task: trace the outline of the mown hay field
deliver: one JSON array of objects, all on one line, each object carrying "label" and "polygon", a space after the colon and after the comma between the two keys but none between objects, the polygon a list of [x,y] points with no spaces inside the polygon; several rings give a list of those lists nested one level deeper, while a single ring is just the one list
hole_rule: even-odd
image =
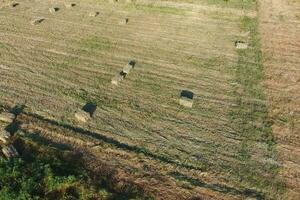
[{"label": "mown hay field", "polygon": [[[279,168],[266,105],[265,94],[261,83],[263,79],[263,71],[260,41],[257,30],[257,19],[256,4],[253,0],[224,2],[223,0],[179,1],[134,1],[130,3],[123,1],[112,3],[108,1],[74,1],[75,6],[66,8],[63,1],[32,1],[26,0],[14,7],[9,7],[9,1],[1,2],[0,17],[0,101],[2,105],[9,106],[20,104],[26,106],[24,113],[19,116],[22,131],[33,140],[41,140],[45,138],[55,144],[67,144],[72,148],[86,152],[88,165],[96,169],[99,162],[121,171],[118,177],[124,181],[130,180],[156,199],[190,199],[194,197],[210,199],[239,199],[248,198],[267,199],[278,198],[284,190],[277,174]],[[86,123],[80,123],[75,120],[74,113],[90,102],[98,106],[92,119]],[[111,80],[131,60],[135,60],[137,64],[118,86],[112,85]],[[194,93],[193,107],[188,109],[178,104],[181,90],[188,90]],[[244,50],[236,50],[235,41],[244,41],[250,46]],[[31,21],[37,19],[45,19],[40,23],[32,26]],[[48,12],[51,7],[60,8],[54,13]],[[90,17],[90,12],[99,12],[98,16]]]}]

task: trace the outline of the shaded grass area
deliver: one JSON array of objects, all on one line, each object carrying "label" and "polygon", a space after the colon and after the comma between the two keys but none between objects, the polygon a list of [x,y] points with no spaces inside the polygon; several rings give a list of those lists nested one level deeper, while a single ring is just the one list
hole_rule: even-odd
[{"label": "shaded grass area", "polygon": [[[71,151],[59,151],[55,148],[51,148],[40,142],[37,143],[30,140],[18,138],[13,142],[20,154],[20,158],[16,158],[8,160],[0,158],[0,199],[55,199],[101,199],[105,200],[120,199],[150,199],[147,197],[143,197],[138,194],[139,191],[134,187],[125,185],[119,191],[115,191],[114,185],[117,183],[109,182],[110,178],[104,176],[92,175],[90,173],[84,166],[83,160],[80,153],[76,153]],[[110,169],[107,169],[107,172],[102,172],[105,174],[109,174]]]},{"label": "shaded grass area", "polygon": [[[62,127],[82,136],[83,137],[89,137],[97,139],[117,148],[136,153],[142,157],[146,157],[154,159],[166,164],[170,164],[189,169],[200,170],[200,168],[195,168],[187,163],[180,163],[166,157],[161,154],[156,154],[152,153],[144,148],[136,146],[131,146],[124,143],[119,142],[111,138],[83,129],[69,125],[59,123],[49,119],[46,119],[38,115],[24,112],[24,114],[35,118],[39,120],[43,121],[52,125]],[[260,193],[252,189],[244,188],[241,189],[227,186],[223,184],[213,184],[182,174],[179,172],[174,172],[167,174],[169,175],[177,180],[179,184],[186,188],[193,188],[194,186],[201,187],[227,194],[241,195],[251,197],[256,197],[259,199],[263,199],[263,194]],[[36,141],[40,144],[48,145],[54,147],[56,147],[62,150],[66,149],[66,147],[48,140],[44,138],[40,137],[36,137],[36,134],[31,134],[23,130],[21,130],[26,132],[26,135],[30,135],[28,137]],[[138,190],[133,187],[129,187],[135,189],[136,193],[139,194]]]},{"label": "shaded grass area", "polygon": [[195,179],[184,175],[178,172],[173,172],[175,173],[169,174],[173,177],[178,180],[182,181],[186,181],[192,185],[206,188],[223,193],[227,194],[240,195],[251,197],[258,199],[262,199],[264,198],[262,194],[259,193],[254,190],[248,189],[241,190],[234,188],[225,186],[221,184],[208,184],[198,179]]},{"label": "shaded grass area", "polygon": [[[242,163],[242,165],[233,166],[234,171],[233,175],[237,177],[243,186],[252,187],[265,194],[267,199],[270,198],[274,198],[281,193],[284,188],[281,181],[276,177],[279,169],[279,165],[276,160],[275,140],[272,134],[271,125],[272,125],[268,118],[268,109],[265,100],[265,96],[263,90],[262,83],[264,76],[264,71],[262,63],[262,55],[259,36],[257,30],[257,20],[249,17],[244,17],[241,21],[241,28],[245,31],[250,31],[249,48],[245,50],[238,50],[239,57],[237,65],[233,72],[235,75],[235,87],[232,95],[236,97],[236,102],[237,106],[233,108],[230,114],[230,118],[236,129],[242,137],[241,145],[236,156]],[[260,145],[267,147],[263,150],[262,156],[255,156]],[[267,162],[267,160],[272,160],[272,162]]]},{"label": "shaded grass area", "polygon": [[[0,159],[0,172],[1,176],[0,185],[0,193],[1,199],[83,199],[81,198],[89,199],[94,197],[110,199],[107,197],[111,196],[107,190],[100,190],[89,186],[90,179],[87,174],[87,171],[82,168],[81,160],[75,157],[70,152],[63,154],[51,149],[47,149],[33,143],[18,139],[14,142],[19,152],[21,153],[21,157],[8,160]],[[69,158],[69,163],[64,161]]]},{"label": "shaded grass area", "polygon": [[196,167],[188,163],[184,163],[170,159],[170,158],[163,155],[153,153],[146,149],[146,148],[138,146],[132,146],[128,144],[120,142],[110,137],[108,137],[99,133],[93,132],[77,127],[61,122],[59,122],[49,119],[47,119],[43,117],[36,114],[29,113],[23,112],[27,115],[56,126],[60,126],[71,131],[73,131],[80,134],[80,135],[85,136],[102,141],[123,150],[130,151],[143,154],[148,157],[150,157],[164,163],[169,164],[173,164],[184,168],[200,170],[202,168]]},{"label": "shaded grass area", "polygon": [[0,48],[5,48],[5,45],[4,44],[0,42]]}]

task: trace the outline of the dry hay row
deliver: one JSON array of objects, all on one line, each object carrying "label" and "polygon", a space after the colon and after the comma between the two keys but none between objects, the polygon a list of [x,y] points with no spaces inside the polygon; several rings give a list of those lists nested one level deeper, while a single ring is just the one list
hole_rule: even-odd
[{"label": "dry hay row", "polygon": [[[98,29],[97,27],[99,26],[90,25],[86,25],[88,24],[78,22],[74,22],[63,20],[58,17],[49,17],[51,18],[47,18],[47,19],[59,22],[59,21],[63,23],[64,24],[63,28],[65,26],[65,22],[70,23],[71,23],[73,28],[75,24],[76,26],[77,27],[85,27],[85,30],[103,30],[103,23]],[[156,31],[156,29],[144,29],[149,26],[142,26],[142,30],[139,24],[137,24],[136,27],[132,25],[125,26],[116,25],[119,27],[124,31],[130,31],[135,30],[149,32]],[[169,32],[167,31],[169,27],[167,26],[174,27],[174,31],[175,31],[175,27],[178,27],[178,21],[174,20],[174,25],[170,26],[170,21],[162,26],[167,30],[163,32],[159,32],[166,34],[161,36],[166,39],[170,38]],[[175,40],[184,41],[187,39],[191,40],[193,38],[187,38],[185,32],[185,35],[180,36],[182,35],[178,34],[172,36],[176,36]],[[202,32],[206,33],[207,31],[207,21],[204,21],[203,25],[206,25],[206,31],[203,31],[203,30],[202,26],[200,26],[198,31],[195,31],[195,33],[202,33]],[[223,23],[222,27],[232,31],[232,26],[226,27],[225,28]],[[16,17],[20,17],[21,15],[13,13],[8,13]],[[55,24],[57,28],[63,27],[57,24]],[[199,23],[195,23],[193,26],[194,29],[196,25],[199,25]],[[111,25],[115,25],[117,24],[107,24],[109,28]],[[62,30],[66,30],[65,27],[64,29],[59,29]],[[86,29],[88,27],[91,29]],[[23,16],[22,15],[23,18],[22,19],[25,17]]]},{"label": "dry hay row", "polygon": [[[184,37],[183,36],[182,41],[187,41],[185,40],[189,37]],[[169,37],[163,38],[166,39],[171,38],[168,36],[170,35],[166,35]],[[176,38],[176,42],[178,42],[178,38]],[[94,26],[92,30],[96,29],[94,28]],[[196,41],[191,41],[194,42]],[[193,44],[192,42],[191,44]],[[177,34],[176,35],[177,37]],[[149,36],[149,35],[148,34],[148,36]]]},{"label": "dry hay row", "polygon": [[[205,2],[201,1],[188,1],[183,2],[179,0],[174,0],[162,1],[158,2],[154,0],[131,0],[133,4],[140,5],[163,7],[176,8],[186,9],[195,10],[195,12],[197,12],[205,10],[212,11],[210,10],[215,11],[215,9],[218,11],[226,13],[231,13],[235,11],[239,11],[241,15],[242,14],[245,14],[243,9],[239,8],[224,7],[220,7],[218,4],[212,4],[210,5]],[[123,5],[124,1],[125,0],[120,0],[119,3],[121,4],[114,4],[117,5]],[[248,10],[251,11],[253,10]]]},{"label": "dry hay row", "polygon": [[[1,93],[1,99],[6,99],[5,103],[6,102],[18,103],[22,102],[23,103],[30,102],[32,110],[36,112],[40,112],[38,111],[41,110],[41,106],[40,108],[39,105],[42,101],[43,105],[43,107],[42,107],[44,111],[42,112],[46,112],[50,110],[51,109],[61,109],[66,108],[66,106],[62,107],[59,107],[59,105],[56,101],[55,103],[55,98],[50,98],[48,96],[38,96],[35,98],[33,98],[29,95],[34,95],[34,93],[27,93],[22,91],[24,90],[17,91],[13,91],[9,93],[6,92],[8,91],[3,90],[3,93]],[[50,101],[49,99],[50,99],[52,100]]]},{"label": "dry hay row", "polygon": [[[75,84],[74,79],[70,79],[74,81],[68,81],[67,77],[66,79],[59,79],[59,77],[55,74],[51,75],[50,73],[49,75],[49,70],[47,73],[43,74],[43,70],[40,71],[36,70],[33,71],[28,65],[24,65],[23,63],[12,62],[6,61],[7,62],[3,62],[3,64],[6,64],[7,68],[1,76],[2,76],[3,78],[5,73],[10,74],[9,77],[11,78],[5,77],[7,80],[13,80],[11,81],[18,80],[24,80],[22,77],[15,79],[16,74],[22,74],[23,77],[28,77],[27,80],[32,80],[32,76],[36,77],[43,82],[46,83],[47,86],[51,86],[52,84],[52,88],[57,87],[59,88],[68,86],[69,87],[78,87],[76,83]],[[20,66],[17,69],[16,66]],[[28,83],[30,82],[32,81],[28,81]],[[52,81],[55,80],[55,82]]]},{"label": "dry hay row", "polygon": [[[223,138],[222,135],[218,134],[216,134],[217,136],[217,138]],[[212,138],[214,136],[212,135],[208,135],[208,137]],[[169,135],[168,134],[168,130],[165,135],[164,133],[165,136]],[[202,130],[209,130],[206,128],[204,129]],[[214,132],[214,129],[210,130],[213,132]],[[227,140],[225,136],[224,140],[225,138],[225,142]],[[172,131],[171,133],[172,135],[174,131]],[[204,136],[203,133],[202,136]]]},{"label": "dry hay row", "polygon": [[[29,66],[22,63],[12,62],[3,62],[7,64],[9,63],[10,66],[18,66],[21,68],[12,67],[5,71],[8,75],[8,72],[10,75],[5,77],[6,80],[10,80],[15,81],[17,82],[15,83],[27,81],[27,84],[31,83],[36,86],[45,86],[44,90],[48,91],[47,87],[50,87],[49,92],[50,92],[52,88],[57,88],[55,87],[62,88],[68,85],[61,84],[57,82],[52,81],[52,79],[49,80],[49,78],[48,73],[43,73],[42,69],[40,72],[36,70],[32,71],[26,67]],[[65,83],[73,84],[71,85],[75,87],[75,83],[62,81]],[[35,81],[36,82],[32,82],[32,78],[34,75]],[[21,76],[19,78],[14,77],[18,74]],[[0,76],[4,77],[5,73]],[[27,87],[31,85],[26,85]],[[77,81],[79,80],[81,79],[77,79]],[[22,78],[21,75],[21,73],[22,74]],[[42,83],[44,84],[39,84]]]},{"label": "dry hay row", "polygon": [[[61,61],[63,65],[65,62],[70,60],[70,59],[64,56],[65,57],[57,57],[53,56],[53,53],[49,53],[49,52],[42,49],[36,48],[31,50],[26,50],[26,54],[30,55],[36,55],[34,61],[33,59],[29,60],[32,62],[27,62],[25,63],[29,66],[27,67],[33,67],[34,69],[39,71],[39,68],[41,72],[45,69],[41,69],[40,67],[36,68],[36,66],[41,66],[41,64],[46,66],[47,68],[55,70],[54,69],[55,65],[59,64]],[[97,72],[100,74],[105,74],[106,70],[101,70],[101,68],[96,67],[98,68],[90,68],[89,72],[90,71],[93,72]],[[69,63],[71,64],[65,63],[71,66],[65,66],[68,67],[67,69],[63,68],[60,70],[69,70],[70,67],[73,67],[70,69],[78,68],[77,64],[75,64]],[[16,57],[20,56],[18,55],[10,54]],[[70,56],[74,56],[75,58],[78,57],[74,54],[75,55],[68,55]],[[87,70],[85,67],[82,71],[83,72]],[[20,45],[20,50],[22,47],[22,45]],[[18,47],[18,45],[15,45],[15,47]],[[43,59],[46,58],[47,60]]]},{"label": "dry hay row", "polygon": [[[107,119],[106,121],[104,117],[104,119],[100,118],[96,120],[98,121],[97,122],[100,120],[105,120],[103,121],[101,122],[105,124],[107,123]],[[167,130],[167,134],[166,132],[165,136],[168,135],[169,130],[168,132]],[[118,121],[120,120],[116,120],[116,123],[120,122]],[[139,130],[134,130],[137,132],[139,132]],[[141,126],[140,122],[138,126]],[[112,117],[111,115],[112,119],[114,119],[113,116]],[[142,132],[145,132],[143,130],[142,128]],[[172,134],[173,134],[173,132],[169,132]],[[146,128],[149,128],[149,124],[148,127]],[[146,135],[147,137],[149,136],[147,135]],[[133,129],[132,131],[134,131]]]},{"label": "dry hay row", "polygon": [[[145,64],[140,70],[139,68],[139,74],[128,78],[134,81],[138,75],[140,75],[143,79],[138,81],[141,83],[150,84],[145,86],[149,86],[153,84],[158,85],[164,88],[167,88],[182,89],[183,86],[193,87],[193,88],[198,90],[201,89],[207,90],[207,85],[208,87],[209,88],[214,88],[213,90],[218,92],[214,95],[222,94],[221,95],[227,94],[225,93],[230,89],[230,85],[225,85],[225,80],[220,77],[214,76],[215,75],[205,74],[206,75],[200,74],[203,78],[192,81],[194,77],[200,77],[198,76],[193,76],[189,75],[184,77],[179,75],[175,76],[170,76],[169,74],[173,71],[167,72],[163,72],[166,70],[159,70],[159,72],[155,72],[156,68],[152,69],[147,69],[148,67],[153,65],[149,65]],[[225,95],[227,99],[231,99],[231,98]],[[215,86],[220,86],[221,89],[219,89]],[[214,78],[218,82],[213,82]],[[159,82],[152,82],[156,80],[159,80]],[[178,85],[178,83],[183,83],[183,85]],[[207,92],[211,94],[210,90]],[[162,94],[158,94],[156,95],[160,95]]]},{"label": "dry hay row", "polygon": [[[123,50],[123,51],[127,49],[128,48],[125,48],[121,50]],[[102,52],[98,52],[96,53],[100,53]],[[58,45],[59,45],[59,44],[58,43]],[[171,52],[170,51],[170,53],[171,53]]]},{"label": "dry hay row", "polygon": [[[132,15],[132,12],[128,17],[128,12],[122,12],[118,13],[122,8],[118,9],[114,8],[113,10],[112,8],[113,14],[111,16],[111,12],[105,13],[102,12],[106,10],[102,10],[101,15],[100,17],[94,20],[87,20],[83,18],[82,17],[82,16],[86,16],[86,12],[81,12],[81,14],[79,10],[76,10],[76,12],[66,12],[63,14],[69,14],[71,15],[73,19],[77,19],[81,20],[80,22],[88,21],[90,23],[100,23],[102,28],[103,27],[102,25],[120,25],[117,23],[106,23],[104,22],[110,21],[117,22],[121,19],[125,17],[127,17],[131,19],[135,22],[134,18],[135,19],[140,17],[140,14],[136,13],[136,15]],[[164,18],[167,17],[172,18],[173,21],[169,21],[169,22],[164,24],[164,27],[168,28],[173,27],[177,27],[173,25],[175,25],[182,20],[186,21],[187,17],[188,17],[189,24],[194,27],[204,24],[215,24],[219,22],[219,20],[217,19],[209,18],[205,15],[199,17],[195,17],[195,15],[191,14],[190,14],[183,17],[174,15],[168,16],[170,15],[163,15],[158,17]],[[59,15],[54,16],[50,14],[41,11],[37,12],[34,11],[30,13],[33,13],[37,15],[45,15],[45,14],[53,19],[61,20]],[[143,28],[148,28],[153,26],[154,25],[162,25],[159,23],[149,23],[149,21],[142,22],[147,24],[147,26],[143,26]],[[88,26],[93,27],[93,25],[88,25],[71,21],[63,20],[65,22],[70,23],[75,25]],[[234,24],[234,22],[232,21],[226,21],[226,24],[221,24],[224,26],[231,23]],[[105,21],[99,19],[106,17],[108,17]],[[150,29],[146,31],[153,31],[156,29]],[[231,18],[237,16],[235,15],[231,15]],[[199,21],[197,22],[192,22],[196,20],[200,20]],[[8,14],[16,14],[11,12]],[[124,26],[124,28],[127,27],[129,26]],[[199,23],[199,22],[203,22],[204,23]],[[206,17],[205,21],[204,17]],[[199,29],[200,31],[203,29]],[[139,12],[138,10],[135,11]],[[215,15],[219,15],[219,12],[218,14]],[[145,13],[140,13],[143,14]],[[172,22],[174,23],[169,23]],[[230,30],[233,31],[235,30]]]},{"label": "dry hay row", "polygon": [[[174,107],[169,106],[168,109],[164,109],[164,113],[168,114],[169,115],[173,115],[175,117],[177,115],[178,118],[178,114],[175,114],[179,111],[176,112],[177,108],[177,107],[178,106]],[[200,117],[200,119],[207,117],[207,115],[200,114],[196,114],[198,115],[195,115],[195,117]],[[143,107],[146,108],[145,106],[150,105],[152,105],[151,102],[147,103],[146,101],[146,105],[143,101]],[[157,109],[156,108],[152,106],[152,109],[151,108],[150,108],[148,112],[149,112],[151,109],[153,113],[154,111],[156,112],[158,111],[153,110],[153,109]],[[213,116],[209,118],[213,119],[217,119],[219,118],[212,115],[210,116]],[[174,114],[171,113],[172,110],[174,110]],[[224,114],[223,117],[226,117],[226,114]],[[223,124],[225,124],[221,122],[221,121],[218,123]],[[221,107],[219,111],[222,111]],[[220,116],[222,117],[222,115],[220,112]],[[128,102],[130,102],[130,97],[129,100]],[[144,109],[144,111],[148,111],[146,110]],[[209,112],[213,113],[212,111]]]},{"label": "dry hay row", "polygon": [[[128,48],[128,45],[134,47],[144,47],[146,50],[147,46],[147,45],[142,46],[141,44],[137,43],[136,46],[132,46],[135,44],[130,41],[131,40],[127,40],[125,41],[129,43],[124,43],[122,48],[118,46],[118,47],[120,50],[121,51],[125,51],[129,49],[132,50],[132,48]],[[237,57],[233,54],[223,53],[222,54],[220,50],[214,50],[215,53],[216,51],[216,55],[220,56],[224,56],[224,55],[228,58],[234,57],[233,58],[232,62],[235,62],[236,58]],[[212,47],[208,48],[207,49],[207,45],[203,44],[199,45],[198,44],[198,48],[202,50],[205,50],[210,51]],[[178,51],[177,49],[177,53],[180,54],[185,54],[191,56],[191,52],[187,51]],[[52,45],[55,46],[64,46],[59,42],[51,42]],[[111,41],[113,39],[117,41],[121,44],[120,41],[124,40],[126,39],[122,39],[118,40],[118,38],[108,37]],[[193,54],[192,55],[196,56],[203,55],[207,55],[205,54]],[[170,49],[166,47],[162,50],[166,51],[167,50],[165,49]],[[169,50],[166,52],[173,53]],[[24,37],[22,32],[22,36],[18,36],[20,37]],[[45,42],[47,41],[39,41],[41,42]],[[136,51],[138,52],[133,52],[136,53],[141,51]],[[71,41],[77,41],[75,40],[71,39],[73,40]],[[70,47],[70,45],[66,46],[69,47]],[[100,53],[102,52],[98,52],[96,53]],[[48,43],[51,43],[50,42],[46,42]],[[85,48],[80,48],[83,49]],[[206,58],[208,57],[203,57]],[[79,42],[78,40],[77,42]],[[200,41],[199,43],[201,43]],[[87,50],[86,48],[85,50]]]},{"label": "dry hay row", "polygon": [[[64,67],[58,67],[60,71],[55,71],[58,73],[65,72],[69,72],[69,70],[71,70],[83,73],[83,77],[86,73],[86,76],[94,75],[94,73],[97,73],[99,77],[99,75],[109,75],[109,76],[113,75],[115,71],[110,69],[114,66],[116,68],[121,66],[114,63],[113,62],[109,63],[105,60],[105,62],[100,62],[103,60],[97,60],[91,59],[74,54],[70,54],[66,55],[68,56],[67,58],[65,54],[60,54],[57,52],[53,52],[53,50],[36,48],[35,49],[31,51],[37,53],[35,54],[32,53],[28,50],[26,51],[32,55],[36,55],[35,60],[30,63],[32,67],[35,66],[39,66],[43,63],[44,66],[51,70],[56,70],[58,69],[54,69],[56,65],[60,65],[61,64],[66,66]],[[71,60],[70,57],[84,61],[84,65],[79,67],[77,63],[69,63],[67,62]],[[44,60],[44,57],[51,58],[50,63],[49,60]],[[93,65],[93,67],[85,67],[88,65]],[[104,66],[105,67],[100,67],[100,66]],[[43,52],[42,54],[39,52]],[[67,78],[69,77],[64,77]]]},{"label": "dry hay row", "polygon": [[233,8],[215,5],[206,5],[205,2],[201,1],[186,2],[170,1],[171,0],[165,1],[160,1],[160,2],[153,0],[146,1],[144,0],[138,0],[139,3],[143,5],[143,4],[148,5],[152,5],[154,4],[158,6],[163,6],[179,8],[183,8],[192,10],[197,13],[200,12],[200,13],[205,12],[217,12],[227,14],[232,14],[238,16],[244,16],[255,17],[258,13],[254,10],[250,9],[246,10],[246,9]]},{"label": "dry hay row", "polygon": [[[6,91],[2,94],[8,95],[12,95],[11,97],[15,96],[16,98],[18,97],[21,102],[27,101],[31,103],[33,107],[34,108],[42,104],[44,106],[48,106],[49,109],[51,104],[52,108],[59,108],[58,106],[62,104],[55,101],[57,104],[56,106],[55,103],[50,104],[52,103],[50,102],[58,98],[61,99],[59,102],[64,102],[64,100],[58,96],[57,95],[53,95],[51,91],[49,92],[45,91],[44,87],[41,90],[40,85],[35,86],[27,83],[23,81],[16,81],[16,79],[12,79],[4,78],[2,83],[6,84],[2,86],[3,89],[6,88]],[[11,81],[11,84],[7,84],[8,81]],[[36,98],[34,98],[34,95],[36,95]],[[40,99],[41,103],[38,103]],[[71,98],[68,102],[70,103]]]},{"label": "dry hay row", "polygon": [[[60,102],[66,102],[61,98],[58,97],[60,96],[53,95],[50,93],[45,91],[38,88],[33,88],[36,90],[34,91],[30,89],[32,88],[25,88],[21,86],[24,85],[24,82],[21,82],[19,86],[17,82],[16,85],[12,86],[3,85],[2,87],[4,91],[3,95],[9,95],[19,97],[21,102],[30,102],[34,108],[40,105],[43,106],[49,106],[50,102],[58,98],[60,99]],[[57,105],[53,107],[53,109],[58,107],[61,104],[57,104]],[[36,95],[36,99],[32,96],[35,95]],[[14,82],[10,83],[13,84],[14,84]],[[71,101],[67,102],[70,103],[71,103]],[[42,101],[39,103],[37,102]],[[20,87],[15,87],[18,86]]]}]

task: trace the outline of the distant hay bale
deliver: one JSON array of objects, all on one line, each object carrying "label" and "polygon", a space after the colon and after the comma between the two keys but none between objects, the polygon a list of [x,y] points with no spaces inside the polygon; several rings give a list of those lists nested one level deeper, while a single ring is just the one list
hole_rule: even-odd
[{"label": "distant hay bale", "polygon": [[19,4],[18,2],[12,2],[10,5],[11,8],[14,8],[20,5]]},{"label": "distant hay bale", "polygon": [[15,115],[11,113],[5,112],[1,113],[0,114],[0,121],[7,123],[12,123],[15,118]]},{"label": "distant hay bale", "polygon": [[129,18],[127,18],[120,20],[120,23],[118,24],[124,25],[129,23]]},{"label": "distant hay bale", "polygon": [[5,156],[5,157],[9,159],[9,158],[16,157],[19,155],[17,151],[13,145],[11,145],[3,147],[2,152]]},{"label": "distant hay bale", "polygon": [[186,107],[191,108],[192,108],[193,104],[193,100],[194,94],[193,92],[187,90],[183,90],[180,95],[179,104]]},{"label": "distant hay bale", "polygon": [[117,0],[109,0],[109,3],[117,3],[119,1]]},{"label": "distant hay bale", "polygon": [[136,63],[134,60],[131,60],[125,67],[124,65],[123,71],[122,69],[123,73],[129,74],[130,70],[133,69]]},{"label": "distant hay bale", "polygon": [[0,130],[0,141],[3,141],[1,142],[5,144],[8,143],[9,140],[11,136],[11,134],[5,130]]},{"label": "distant hay bale", "polygon": [[90,114],[82,110],[79,110],[81,111],[77,111],[75,114],[75,117],[77,121],[85,123],[90,119]]},{"label": "distant hay bale", "polygon": [[242,41],[236,41],[235,44],[236,49],[247,49],[248,48],[248,44]]},{"label": "distant hay bale", "polygon": [[91,17],[95,17],[99,15],[101,13],[97,12],[90,12],[89,15]]},{"label": "distant hay bale", "polygon": [[52,13],[54,13],[60,10],[59,9],[58,7],[51,7],[53,8],[49,8],[49,12]]},{"label": "distant hay bale", "polygon": [[66,8],[71,8],[77,6],[75,5],[77,4],[73,3],[66,2],[65,5]]},{"label": "distant hay bale", "polygon": [[35,19],[31,21],[32,26],[33,25],[37,25],[41,23],[46,19],[42,18],[37,18],[39,19]]}]

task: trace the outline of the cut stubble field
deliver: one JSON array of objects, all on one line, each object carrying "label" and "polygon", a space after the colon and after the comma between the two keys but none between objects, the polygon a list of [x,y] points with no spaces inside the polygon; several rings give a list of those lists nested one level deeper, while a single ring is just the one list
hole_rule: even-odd
[{"label": "cut stubble field", "polygon": [[[234,1],[226,3],[220,0],[194,1],[138,1],[134,3],[95,1],[74,1],[76,6],[66,9],[62,1],[23,1],[15,9],[0,5],[0,103],[5,107],[10,107],[16,104],[25,105],[25,110],[16,119],[21,122],[20,130],[26,133],[27,138],[43,144],[43,140],[57,149],[65,144],[71,149],[84,151],[87,168],[99,173],[101,166],[105,165],[117,170],[116,178],[136,185],[146,194],[158,199],[191,199],[197,197],[207,199],[278,199],[284,192],[284,185],[278,174],[280,168],[271,127],[266,99],[263,85],[264,73],[255,2],[249,0],[241,2]],[[89,102],[97,105],[96,113],[90,121],[85,124],[76,122],[73,114]],[[118,86],[111,85],[111,79],[131,60],[137,61],[136,66]],[[195,93],[193,108],[186,108],[179,105],[179,95],[182,90],[189,90]],[[244,50],[237,50],[234,45],[236,40],[248,42],[249,48]],[[40,17],[46,20],[36,25],[30,25],[31,21]],[[54,6],[61,8],[56,12],[51,14],[48,9]],[[96,17],[89,17],[90,12],[100,12]],[[123,23],[125,18],[129,19],[127,24]]]}]

